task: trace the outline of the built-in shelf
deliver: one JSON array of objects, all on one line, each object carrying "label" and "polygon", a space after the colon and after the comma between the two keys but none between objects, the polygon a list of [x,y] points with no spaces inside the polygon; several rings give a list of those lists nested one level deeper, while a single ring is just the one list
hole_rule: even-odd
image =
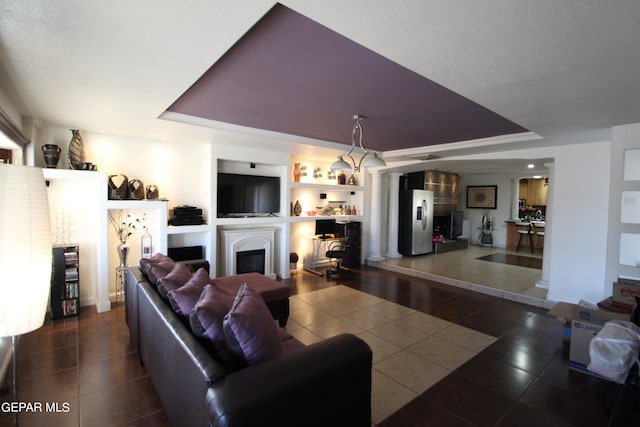
[{"label": "built-in shelf", "polygon": [[315,190],[338,191],[361,191],[364,189],[362,186],[342,185],[321,184],[307,183],[291,183],[291,189],[311,189]]},{"label": "built-in shelf", "polygon": [[107,208],[111,210],[114,209],[132,210],[143,209],[155,209],[164,208],[166,209],[168,201],[166,200],[107,200]]},{"label": "built-in shelf", "polygon": [[200,225],[196,225],[174,226],[167,226],[167,234],[171,235],[178,234],[187,234],[196,233],[207,232],[211,231],[211,226],[204,224]]}]

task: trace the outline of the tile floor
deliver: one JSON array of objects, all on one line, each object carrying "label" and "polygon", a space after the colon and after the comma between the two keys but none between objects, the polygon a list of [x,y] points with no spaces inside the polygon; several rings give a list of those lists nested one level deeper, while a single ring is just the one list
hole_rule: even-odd
[{"label": "tile floor", "polygon": [[296,295],[291,298],[291,313],[287,328],[290,333],[307,345],[341,333],[352,333],[364,339],[373,350],[372,422],[377,424],[430,388],[495,341],[494,337],[377,297],[340,285]]}]

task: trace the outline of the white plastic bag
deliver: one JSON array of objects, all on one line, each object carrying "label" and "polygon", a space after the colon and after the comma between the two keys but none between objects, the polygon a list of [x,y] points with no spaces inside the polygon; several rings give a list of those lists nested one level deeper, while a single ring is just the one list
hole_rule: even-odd
[{"label": "white plastic bag", "polygon": [[605,323],[604,327],[600,331],[591,341],[589,350],[590,354],[590,362],[588,366],[588,370],[621,384],[625,382],[630,369],[634,363],[638,362],[638,356],[640,349],[640,328],[634,324],[627,321],[613,320]]}]

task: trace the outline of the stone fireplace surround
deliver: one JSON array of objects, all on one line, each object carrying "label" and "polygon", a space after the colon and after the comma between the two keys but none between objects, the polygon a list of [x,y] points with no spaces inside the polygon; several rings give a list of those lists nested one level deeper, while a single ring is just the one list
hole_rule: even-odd
[{"label": "stone fireplace surround", "polygon": [[239,252],[263,250],[265,255],[264,275],[272,279],[277,278],[274,269],[275,243],[275,235],[278,228],[272,227],[261,227],[257,228],[223,229],[219,230],[220,238],[220,254],[221,276],[237,274],[236,265],[236,254]]}]

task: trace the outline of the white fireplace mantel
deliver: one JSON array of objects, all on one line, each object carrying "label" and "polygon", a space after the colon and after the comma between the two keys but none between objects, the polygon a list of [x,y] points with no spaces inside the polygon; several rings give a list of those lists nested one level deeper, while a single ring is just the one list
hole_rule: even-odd
[{"label": "white fireplace mantel", "polygon": [[219,230],[221,238],[221,275],[225,276],[236,274],[236,254],[240,252],[258,250],[264,250],[265,256],[264,275],[275,280],[276,276],[274,269],[274,255],[275,235],[278,228],[272,227],[260,227],[262,228],[223,229]]}]

